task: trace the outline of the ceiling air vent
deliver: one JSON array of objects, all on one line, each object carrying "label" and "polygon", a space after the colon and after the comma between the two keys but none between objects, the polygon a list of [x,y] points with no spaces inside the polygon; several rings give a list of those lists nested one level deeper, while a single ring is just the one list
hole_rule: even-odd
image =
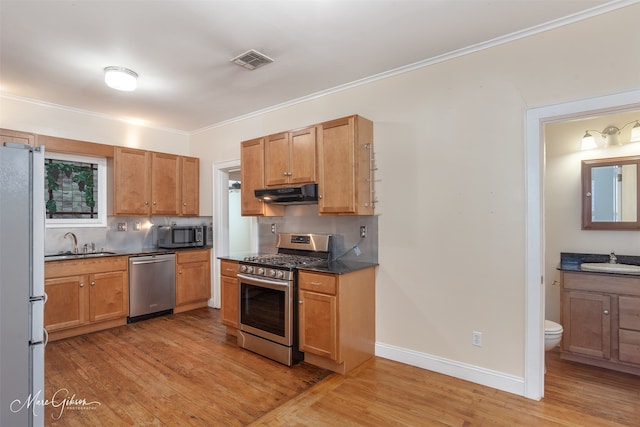
[{"label": "ceiling air vent", "polygon": [[249,70],[254,70],[264,65],[274,62],[274,60],[261,53],[257,51],[252,49],[230,60],[232,62],[245,68]]}]

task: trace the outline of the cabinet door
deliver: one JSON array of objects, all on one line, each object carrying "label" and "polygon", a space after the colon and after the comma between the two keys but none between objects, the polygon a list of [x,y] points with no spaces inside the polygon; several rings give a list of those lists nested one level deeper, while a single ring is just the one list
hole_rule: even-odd
[{"label": "cabinet door", "polygon": [[338,345],[337,312],[336,296],[329,295],[306,291],[299,291],[299,329],[300,351],[311,353],[337,361],[339,361]]},{"label": "cabinet door", "polygon": [[180,199],[178,194],[179,188],[179,174],[180,170],[179,165],[178,156],[169,154],[153,152],[152,155],[152,167],[151,194],[152,204],[151,213],[155,215],[178,215]]},{"label": "cabinet door", "polygon": [[0,139],[1,137],[0,145],[5,142],[12,142],[35,146],[35,135],[30,133],[23,132],[6,129],[0,129]]},{"label": "cabinet door", "polygon": [[180,215],[199,216],[199,159],[191,157],[181,157],[180,160],[181,170],[180,174],[181,182],[181,198]]},{"label": "cabinet door", "polygon": [[221,323],[230,327],[239,328],[239,286],[237,278],[223,275],[221,278]]},{"label": "cabinet door", "polygon": [[290,134],[290,158],[289,162],[290,182],[293,184],[316,183],[316,153],[317,149],[316,144],[316,126],[292,132]]},{"label": "cabinet door", "polygon": [[91,322],[120,318],[128,315],[128,276],[126,271],[117,271],[113,272],[99,273],[90,275],[90,293],[89,297],[90,313],[90,318]]},{"label": "cabinet door", "polygon": [[322,124],[318,142],[319,164],[318,190],[319,194],[318,209],[319,213],[354,213],[356,209],[355,191],[356,187],[354,169],[356,165],[355,152],[354,117],[335,120]]},{"label": "cabinet door", "polygon": [[241,146],[241,215],[263,215],[263,204],[259,199],[255,198],[254,189],[264,188],[264,140],[262,138],[243,142]]},{"label": "cabinet door", "polygon": [[176,305],[179,305],[191,302],[204,300],[210,298],[209,262],[198,262],[182,264],[178,264],[177,278],[176,283]]},{"label": "cabinet door", "polygon": [[264,179],[266,186],[276,186],[289,183],[290,175],[291,172],[289,159],[290,155],[289,143],[290,141],[290,136],[288,132],[284,132],[276,135],[272,135],[265,138],[264,148],[265,152],[264,174]]},{"label": "cabinet door", "polygon": [[596,293],[573,291],[565,291],[563,301],[563,323],[564,327],[563,340],[563,349],[575,353],[605,359],[609,359],[611,355],[611,321],[610,317],[611,297],[608,295]]},{"label": "cabinet door", "polygon": [[119,215],[148,215],[150,212],[151,178],[150,174],[151,166],[151,159],[150,152],[140,150],[119,147],[115,149],[114,172],[114,214]]},{"label": "cabinet door", "polygon": [[89,286],[88,280],[88,276],[80,275],[45,280],[45,291],[48,297],[44,311],[44,326],[50,332],[58,330],[81,325],[88,322],[88,307],[86,303],[86,293]]}]

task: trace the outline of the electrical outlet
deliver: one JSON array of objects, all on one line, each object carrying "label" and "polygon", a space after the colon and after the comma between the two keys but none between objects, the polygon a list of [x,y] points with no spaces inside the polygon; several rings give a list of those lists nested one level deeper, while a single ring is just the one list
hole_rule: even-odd
[{"label": "electrical outlet", "polygon": [[117,223],[117,231],[122,231],[126,232],[127,230],[127,224],[126,222],[124,223]]},{"label": "electrical outlet", "polygon": [[481,332],[473,331],[472,334],[472,343],[474,346],[478,346],[481,347],[482,345],[482,334]]},{"label": "electrical outlet", "polygon": [[276,232],[276,224],[271,224],[271,233],[275,234]]},{"label": "electrical outlet", "polygon": [[360,237],[362,238],[366,238],[367,234],[367,227],[363,225],[361,225],[360,228]]},{"label": "electrical outlet", "polygon": [[137,221],[135,221],[133,227],[133,231],[140,231],[141,229],[141,223]]}]

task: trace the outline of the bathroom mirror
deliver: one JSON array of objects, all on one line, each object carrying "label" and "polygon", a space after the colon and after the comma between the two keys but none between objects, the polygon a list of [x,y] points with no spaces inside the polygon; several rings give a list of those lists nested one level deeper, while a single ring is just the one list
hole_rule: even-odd
[{"label": "bathroom mirror", "polygon": [[587,160],[582,160],[582,229],[597,230],[625,230],[640,229],[639,213],[640,209],[640,198],[637,193],[640,186],[640,177],[638,173],[640,164],[640,156]]}]

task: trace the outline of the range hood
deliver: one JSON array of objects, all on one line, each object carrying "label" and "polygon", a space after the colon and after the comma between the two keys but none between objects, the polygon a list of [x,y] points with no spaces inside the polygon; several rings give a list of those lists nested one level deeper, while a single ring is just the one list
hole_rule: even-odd
[{"label": "range hood", "polygon": [[307,184],[303,185],[276,188],[258,189],[254,190],[255,197],[267,203],[278,204],[310,204],[317,203],[318,199],[317,194],[317,184]]}]

